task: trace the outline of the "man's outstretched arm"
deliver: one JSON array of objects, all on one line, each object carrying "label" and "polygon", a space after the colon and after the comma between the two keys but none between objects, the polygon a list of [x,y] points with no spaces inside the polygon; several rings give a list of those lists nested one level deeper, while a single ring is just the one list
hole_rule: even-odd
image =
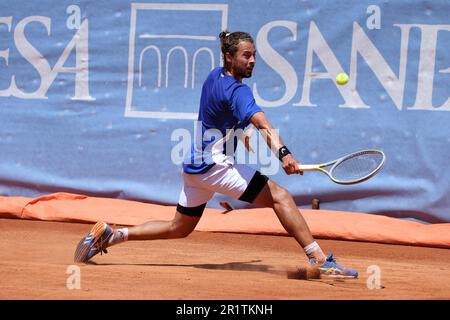
[{"label": "man's outstretched arm", "polygon": [[[250,122],[257,128],[263,137],[266,142],[268,146],[275,154],[280,159],[280,148],[285,147],[284,142],[281,137],[278,133],[273,127],[263,112],[257,112],[250,118]],[[285,171],[287,175],[297,173],[302,174],[304,173],[297,168],[300,162],[296,160],[292,154],[289,153],[281,158],[282,166]]]}]

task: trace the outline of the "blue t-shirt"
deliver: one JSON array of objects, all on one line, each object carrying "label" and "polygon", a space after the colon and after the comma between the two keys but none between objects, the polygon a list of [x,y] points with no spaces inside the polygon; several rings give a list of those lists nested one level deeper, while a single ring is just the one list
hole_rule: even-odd
[{"label": "blue t-shirt", "polygon": [[242,131],[249,123],[250,118],[257,112],[262,112],[261,108],[256,104],[252,91],[248,86],[237,80],[233,77],[226,74],[222,66],[212,70],[203,84],[197,125],[195,129],[195,134],[194,141],[191,146],[191,151],[184,160],[183,167],[184,172],[192,174],[199,174],[205,172],[216,163],[225,162],[233,162],[239,135]]}]

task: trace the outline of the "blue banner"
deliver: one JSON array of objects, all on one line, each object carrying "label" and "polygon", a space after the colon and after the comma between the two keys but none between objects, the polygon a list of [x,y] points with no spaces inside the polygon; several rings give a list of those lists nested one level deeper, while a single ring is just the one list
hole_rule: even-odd
[{"label": "blue banner", "polygon": [[[324,1],[237,1],[133,2],[124,0],[70,1],[17,1],[5,0],[0,3],[0,195],[33,196],[62,191],[175,205],[182,187],[181,164],[186,145],[194,131],[202,83],[211,68],[222,65],[218,34],[224,29],[249,32],[254,38],[257,51],[257,62],[252,77],[243,81],[252,88],[255,98],[297,159],[306,164],[325,162],[361,149],[382,149],[388,160],[378,175],[363,183],[351,186],[336,185],[320,173],[306,173],[302,176],[286,176],[277,160],[264,145],[257,133],[252,136],[251,144],[256,153],[246,154],[241,144],[237,149],[241,160],[257,168],[291,192],[300,207],[309,207],[312,199],[319,198],[323,209],[363,212],[415,219],[433,223],[450,221],[450,173],[447,169],[450,157],[450,26],[448,18],[450,3],[445,0],[423,1]],[[219,207],[219,202],[226,201],[238,208],[247,207],[244,203],[217,194],[207,207]],[[344,71],[350,76],[347,85],[337,85],[334,76]]]}]

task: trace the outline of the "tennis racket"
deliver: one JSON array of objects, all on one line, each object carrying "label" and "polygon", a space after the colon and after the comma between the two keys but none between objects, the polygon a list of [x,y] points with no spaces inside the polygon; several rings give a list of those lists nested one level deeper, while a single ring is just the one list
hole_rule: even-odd
[{"label": "tennis racket", "polygon": [[319,171],[328,175],[329,178],[334,182],[340,184],[354,184],[362,182],[374,176],[383,167],[386,158],[384,153],[379,150],[362,150],[345,156],[330,162],[320,164],[308,165],[299,165],[299,169],[303,171]]}]

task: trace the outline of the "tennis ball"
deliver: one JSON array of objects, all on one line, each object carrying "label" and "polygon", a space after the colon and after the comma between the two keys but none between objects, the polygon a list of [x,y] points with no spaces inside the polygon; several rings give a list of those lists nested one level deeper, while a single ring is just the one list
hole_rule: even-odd
[{"label": "tennis ball", "polygon": [[339,73],[336,77],[336,83],[340,85],[344,85],[348,82],[349,78],[347,74],[343,72],[341,73]]}]

